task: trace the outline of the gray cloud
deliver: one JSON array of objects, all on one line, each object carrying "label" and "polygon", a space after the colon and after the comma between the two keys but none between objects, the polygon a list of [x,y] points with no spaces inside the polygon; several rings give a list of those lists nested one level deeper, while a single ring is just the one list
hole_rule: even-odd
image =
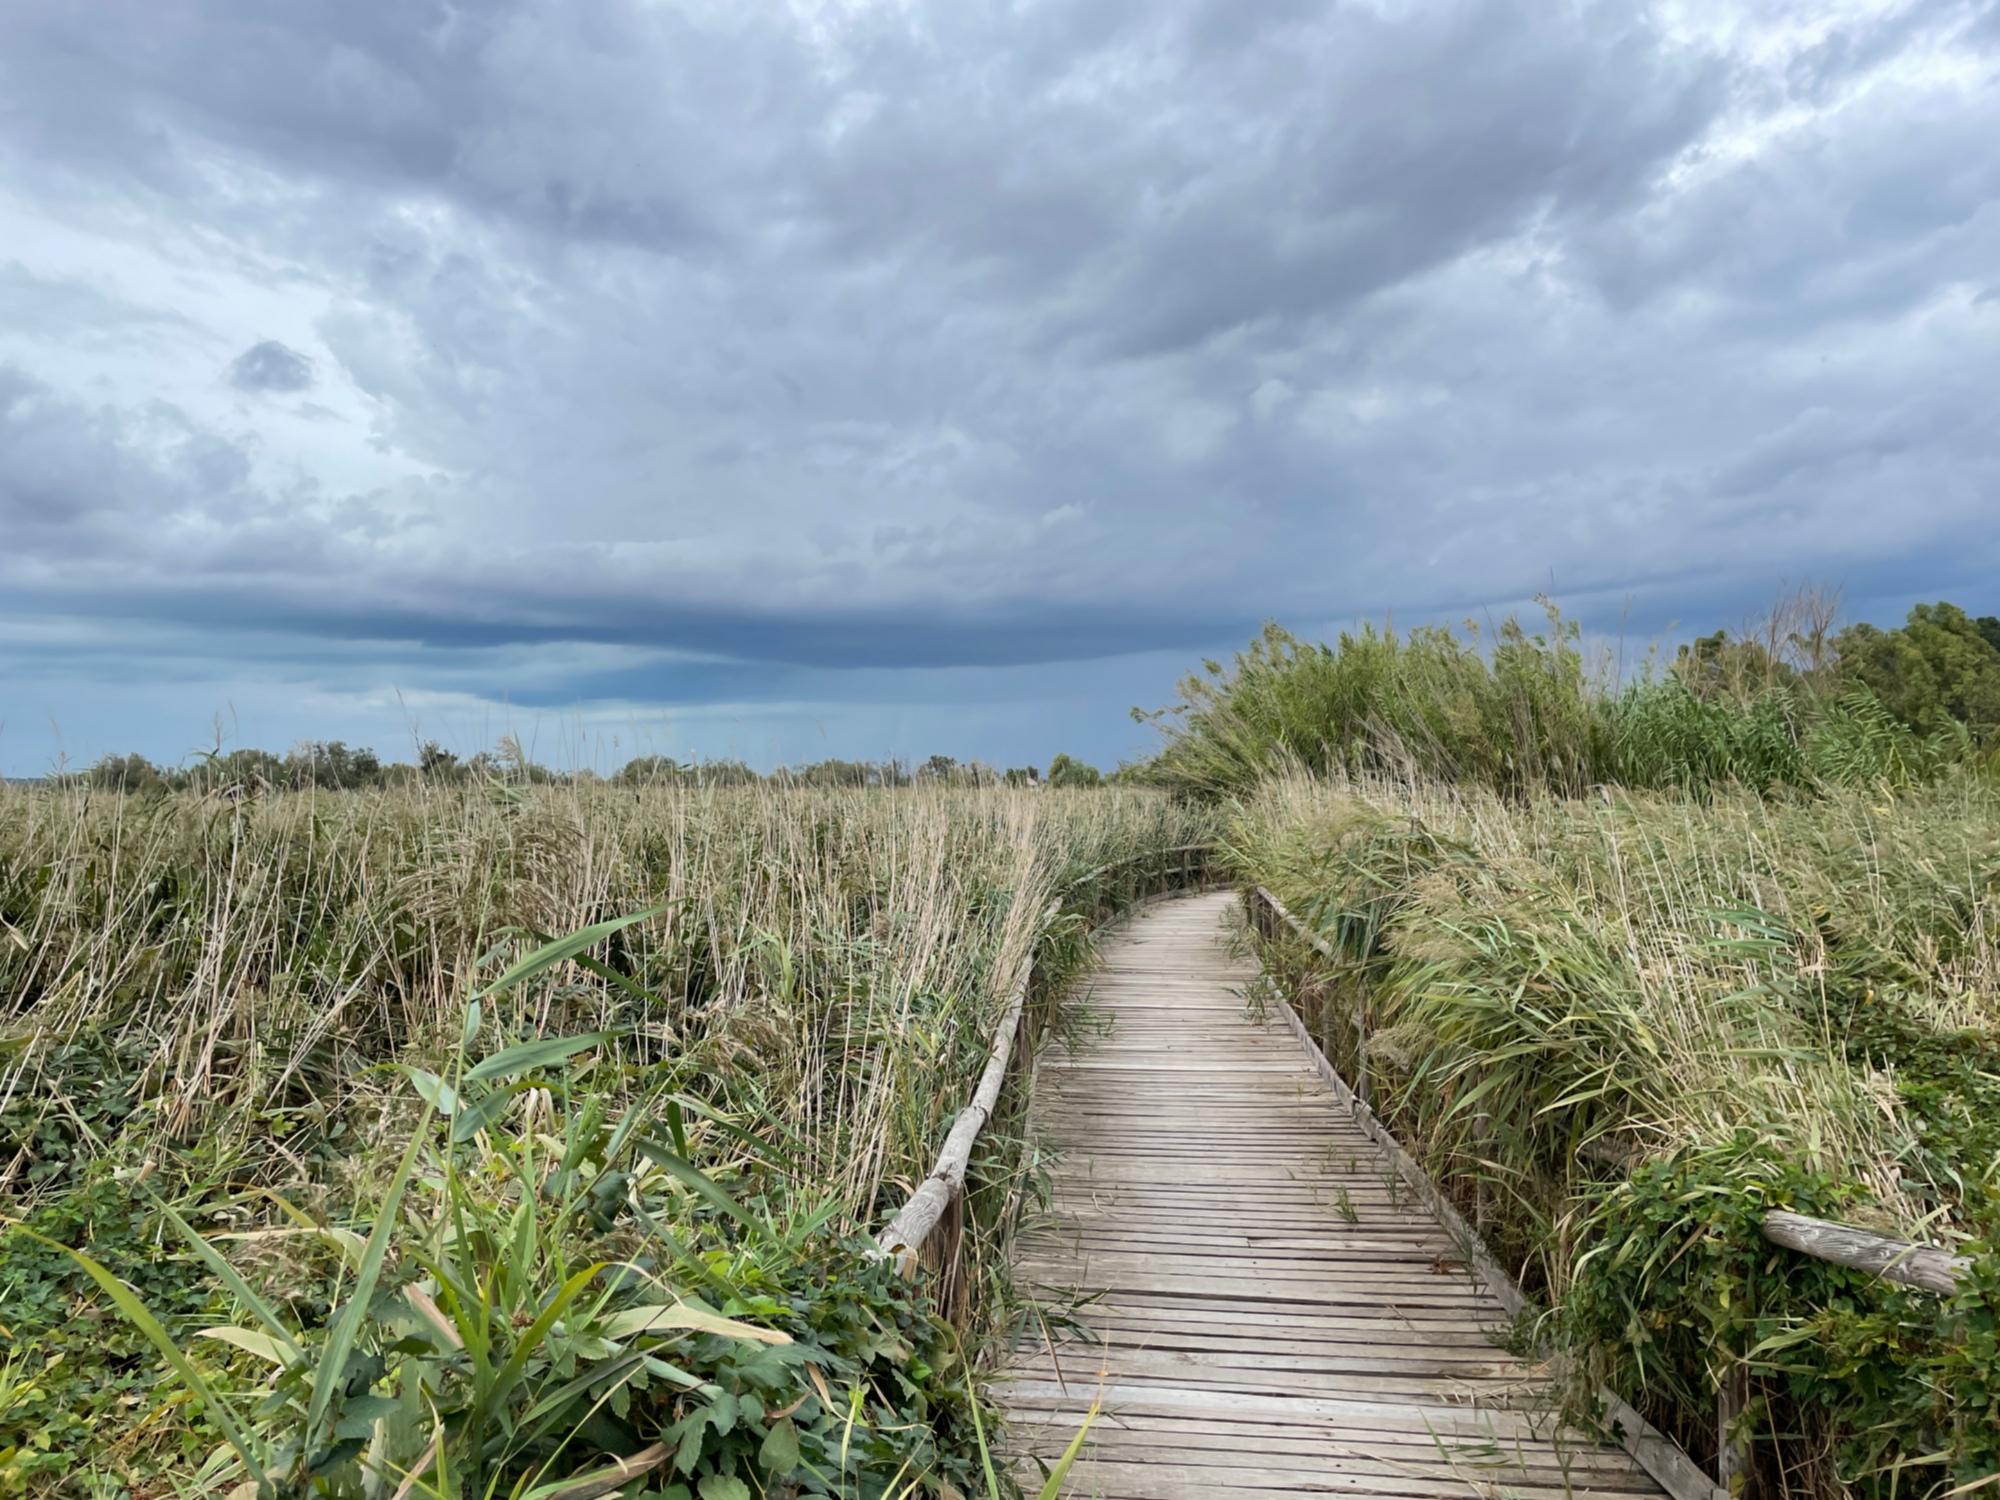
[{"label": "gray cloud", "polygon": [[276,341],[264,340],[250,347],[231,362],[228,371],[229,383],[238,390],[254,393],[297,393],[310,388],[314,380],[313,364],[309,358]]},{"label": "gray cloud", "polygon": [[[1217,643],[1269,614],[1307,620],[1459,610],[1548,588],[1655,623],[1742,605],[1780,574],[1831,576],[1865,598],[1915,579],[1978,581],[1995,562],[2000,225],[1994,6],[1938,0],[1828,8],[1775,0],[1673,8],[1446,0],[1396,8],[1302,0],[699,6],[343,3],[74,7],[29,0],[0,12],[0,225],[15,259],[0,278],[0,590],[32,610],[100,612],[209,633],[296,632],[387,663],[391,639],[441,652],[663,650],[821,670],[1046,662]],[[312,388],[312,404],[233,400]]]}]

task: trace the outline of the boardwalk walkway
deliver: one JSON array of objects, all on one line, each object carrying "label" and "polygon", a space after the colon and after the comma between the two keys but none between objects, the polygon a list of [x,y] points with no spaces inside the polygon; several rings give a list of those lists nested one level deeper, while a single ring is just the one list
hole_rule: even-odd
[{"label": "boardwalk walkway", "polygon": [[[1144,1500],[1308,1494],[1427,1497],[1660,1496],[1661,1491],[1622,1451],[1551,1430],[1533,1371],[1495,1346],[1489,1332],[1504,1321],[1499,1304],[1467,1277],[1452,1242],[1388,1172],[1372,1143],[1340,1112],[1288,1029],[1250,1020],[1242,993],[1256,966],[1229,953],[1224,923],[1236,898],[1217,893],[1152,906],[1111,937],[1085,1000],[1104,1030],[1072,1053],[1054,1047],[1039,1065],[1033,1129],[1057,1159],[1052,1214],[1021,1237],[1015,1276],[1049,1310],[1051,1324],[1016,1351],[1001,1391],[1017,1449],[1054,1461],[1101,1388],[1105,1407],[1066,1494]],[[1064,1332],[1069,1317],[1103,1342]]]}]

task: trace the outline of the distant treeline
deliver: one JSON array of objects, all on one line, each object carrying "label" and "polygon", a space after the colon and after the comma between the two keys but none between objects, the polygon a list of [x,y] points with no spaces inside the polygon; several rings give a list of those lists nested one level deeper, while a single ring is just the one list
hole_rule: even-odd
[{"label": "distant treeline", "polygon": [[1159,755],[1124,774],[1192,794],[1218,797],[1246,792],[1273,768],[1411,776],[1477,784],[1509,795],[1541,791],[1573,796],[1601,784],[1696,791],[1729,782],[1779,794],[1829,784],[1920,784],[1961,763],[1988,768],[2000,754],[2000,617],[1972,617],[1952,603],[1917,604],[1900,629],[1837,625],[1837,600],[1825,591],[1807,590],[1782,599],[1771,614],[1735,631],[1719,630],[1682,647],[1670,661],[1651,654],[1636,674],[1621,676],[1612,651],[1586,649],[1578,625],[1547,604],[1548,627],[1533,631],[1510,617],[1488,644],[1477,628],[1420,627],[1404,635],[1367,626],[1333,644],[1307,644],[1272,624],[1227,666],[1210,660],[1180,683],[1178,702],[1138,719],[1158,722],[1167,739]]},{"label": "distant treeline", "polygon": [[282,755],[259,749],[205,752],[178,766],[156,764],[140,754],[107,755],[82,770],[57,772],[45,784],[129,792],[216,791],[237,788],[359,790],[420,785],[498,784],[511,786],[605,781],[621,785],[687,784],[706,787],[795,786],[826,788],[901,787],[923,784],[1089,787],[1114,779],[1065,754],[1057,755],[1045,774],[1034,766],[1004,769],[936,754],[921,762],[827,760],[760,773],[738,759],[680,761],[664,756],[639,756],[606,777],[592,770],[560,771],[534,761],[513,736],[506,736],[496,749],[462,759],[433,740],[422,745],[411,762],[383,762],[372,749],[350,747],[342,741],[303,741]]}]

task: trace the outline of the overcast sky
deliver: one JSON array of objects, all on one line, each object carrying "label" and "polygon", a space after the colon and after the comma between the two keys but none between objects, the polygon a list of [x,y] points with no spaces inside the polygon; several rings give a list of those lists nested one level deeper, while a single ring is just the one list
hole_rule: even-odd
[{"label": "overcast sky", "polygon": [[0,765],[14,776],[131,747],[174,761],[207,740],[218,713],[233,744],[341,737],[405,756],[416,736],[475,750],[514,729],[549,757],[615,763],[634,751],[782,760],[936,752],[1042,765],[1059,749],[1109,763],[1148,744],[1125,710],[1164,701],[1179,670],[1275,618],[1310,632],[1393,610],[1399,622],[1502,610],[1548,588],[1595,629],[1639,635],[1740,616],[1788,577],[1841,584],[1854,613],[1893,621],[1919,595],[2000,610],[2000,7],[1982,3],[1175,0],[808,1],[7,0],[0,31]]}]

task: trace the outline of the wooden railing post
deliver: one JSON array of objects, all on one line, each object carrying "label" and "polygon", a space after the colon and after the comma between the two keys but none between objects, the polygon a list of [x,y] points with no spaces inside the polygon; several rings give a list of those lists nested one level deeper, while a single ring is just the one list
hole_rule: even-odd
[{"label": "wooden railing post", "polygon": [[1717,1409],[1717,1485],[1737,1500],[1751,1500],[1751,1448],[1748,1434],[1739,1430],[1750,1401],[1750,1372],[1746,1362],[1726,1355],[1728,1362],[1719,1379]]},{"label": "wooden railing post", "polygon": [[[1770,1242],[1826,1262],[1876,1276],[1897,1284],[1951,1298],[1960,1291],[1972,1266],[1970,1259],[1936,1246],[1921,1245],[1853,1227],[1782,1210],[1771,1210],[1762,1217],[1762,1234]],[[1723,1374],[1718,1394],[1718,1481],[1739,1500],[1748,1500],[1753,1482],[1751,1443],[1741,1417],[1750,1404],[1751,1389],[1748,1365],[1739,1359]]]},{"label": "wooden railing post", "polygon": [[1475,1115],[1472,1124],[1472,1133],[1478,1155],[1474,1184],[1474,1211],[1475,1227],[1483,1234],[1488,1226],[1488,1197],[1487,1186],[1483,1173],[1491,1117],[1486,1112],[1482,1111]]},{"label": "wooden railing post", "polygon": [[1368,1015],[1365,1003],[1358,1006],[1352,1021],[1357,1035],[1356,1094],[1363,1103],[1372,1109],[1372,1092],[1369,1068],[1369,1038]]}]

